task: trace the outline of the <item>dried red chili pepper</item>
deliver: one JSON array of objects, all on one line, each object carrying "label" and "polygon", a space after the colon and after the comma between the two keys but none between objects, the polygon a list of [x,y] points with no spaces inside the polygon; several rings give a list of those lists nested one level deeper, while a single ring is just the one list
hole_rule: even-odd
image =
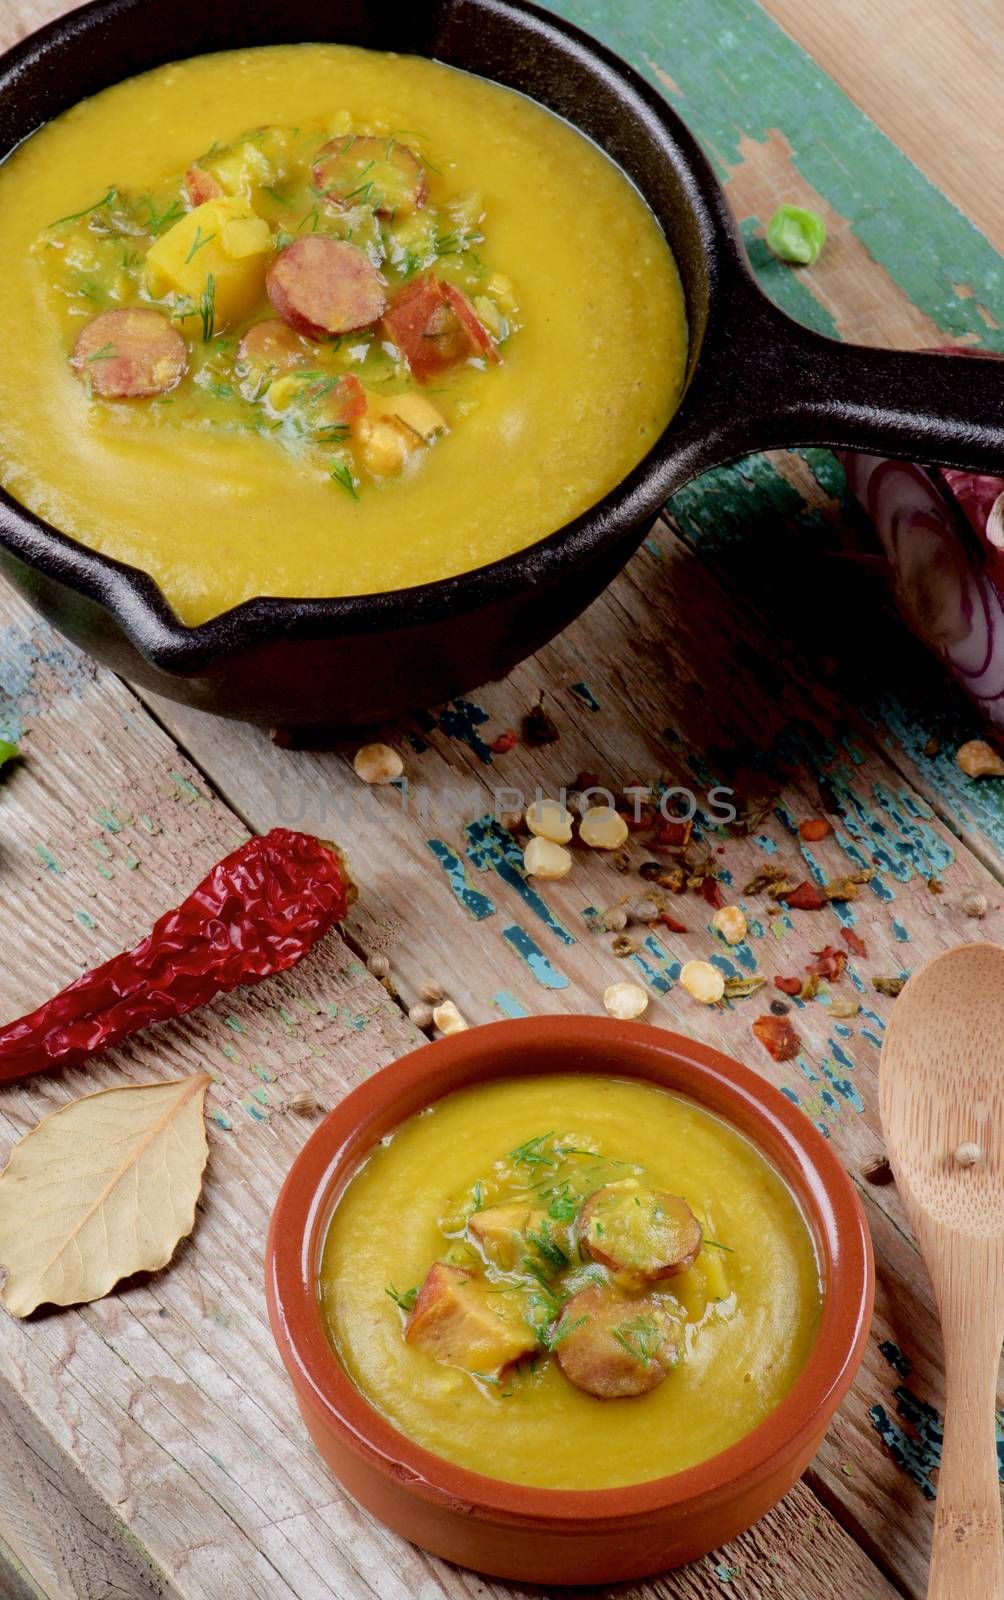
[{"label": "dried red chili pepper", "polygon": [[684,850],[689,846],[693,831],[693,819],[681,820],[668,819],[661,822],[657,829],[653,843],[653,848],[678,849]]},{"label": "dried red chili pepper", "polygon": [[801,1042],[789,1018],[766,1014],[753,1021],[752,1028],[754,1034],[775,1061],[786,1061],[797,1056],[801,1047]]},{"label": "dried red chili pepper", "polygon": [[515,746],[517,738],[515,731],[510,728],[498,736],[490,745],[490,749],[494,754],[499,755],[507,753]]},{"label": "dried red chili pepper", "polygon": [[827,945],[821,950],[813,953],[815,959],[804,969],[809,973],[823,978],[837,980],[845,970],[848,958],[846,951]]},{"label": "dried red chili pepper", "polygon": [[701,892],[706,902],[714,909],[720,909],[723,904],[722,894],[717,880],[707,875],[701,882]]},{"label": "dried red chili pepper", "polygon": [[656,920],[661,924],[665,926],[671,931],[677,933],[684,933],[688,931],[686,926],[675,919],[668,912],[662,911]]},{"label": "dried red chili pepper", "polygon": [[864,940],[851,929],[843,928],[841,932],[841,936],[851,952],[862,958],[867,958],[867,949]]},{"label": "dried red chili pepper", "polygon": [[0,1028],[0,1080],[7,1081],[51,1067],[75,1065],[155,1022],[177,1017],[238,986],[252,984],[295,965],[346,913],[356,894],[337,847],[302,833],[280,828],[254,838],[220,861],[180,906],[162,916],[141,943],[87,973],[29,1015]]},{"label": "dried red chili pepper", "polygon": [[829,902],[814,884],[806,880],[788,892],[779,892],[779,896],[784,902],[788,908],[804,910],[820,910]]},{"label": "dried red chili pepper", "polygon": [[774,986],[783,993],[793,996],[799,995],[802,988],[802,980],[797,977],[774,977]]},{"label": "dried red chili pepper", "polygon": [[799,824],[799,834],[803,841],[810,842],[818,842],[827,837],[832,831],[831,824],[824,819],[810,819]]}]

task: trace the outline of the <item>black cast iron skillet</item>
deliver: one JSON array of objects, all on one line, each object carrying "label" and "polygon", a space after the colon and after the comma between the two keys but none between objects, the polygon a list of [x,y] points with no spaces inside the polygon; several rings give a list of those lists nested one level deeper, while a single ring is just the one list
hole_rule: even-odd
[{"label": "black cast iron skillet", "polygon": [[620,485],[584,515],[520,553],[463,575],[405,590],[326,600],[256,598],[197,628],[180,624],[149,577],[76,544],[4,495],[0,504],[0,565],[41,611],[68,636],[129,678],[184,703],[273,725],[362,724],[443,699],[505,673],[564,627],[602,590],[634,550],[666,499],[696,474],[754,451],[790,445],[839,446],[1004,474],[1004,370],[996,362],[857,347],[828,340],[789,320],[761,293],[750,273],[717,180],[683,122],[631,68],[579,30],[519,0],[446,0],[404,7],[382,0],[216,0],[213,5],[179,6],[175,0],[97,0],[35,34],[0,60],[0,155],[82,97],[169,60],[232,47],[323,39],[432,57],[522,91],[585,131],[632,177],[661,224],[678,261],[686,295],[691,339],[686,393],[679,411],[647,457]]}]

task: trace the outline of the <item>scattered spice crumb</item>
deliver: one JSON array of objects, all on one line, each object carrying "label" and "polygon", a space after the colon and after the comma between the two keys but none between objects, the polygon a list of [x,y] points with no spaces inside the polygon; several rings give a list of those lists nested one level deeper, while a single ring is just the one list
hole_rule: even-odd
[{"label": "scattered spice crumb", "polygon": [[848,1019],[857,1015],[860,1009],[859,1002],[850,1000],[836,1000],[831,1002],[830,1011],[831,1016],[836,1019]]},{"label": "scattered spice crumb", "polygon": [[894,1181],[894,1175],[888,1158],[883,1154],[877,1154],[864,1162],[861,1168],[861,1175],[867,1181],[877,1186],[886,1186]]},{"label": "scattered spice crumb", "polygon": [[853,929],[843,928],[841,932],[841,936],[851,953],[862,958],[867,958],[867,949],[864,941]]},{"label": "scattered spice crumb", "polygon": [[806,972],[830,980],[838,980],[847,966],[847,952],[828,945],[821,950],[813,952],[814,960],[806,966]]},{"label": "scattered spice crumb", "polygon": [[828,836],[832,831],[831,824],[823,818],[807,819],[799,825],[799,834],[803,841],[810,842],[819,842]]},{"label": "scattered spice crumb", "polygon": [[878,993],[892,997],[898,996],[907,982],[904,977],[873,977],[871,981],[874,988]]},{"label": "scattered spice crumb", "polygon": [[791,977],[777,976],[774,979],[774,986],[780,991],[791,996],[799,996],[802,986],[802,979],[795,976]]},{"label": "scattered spice crumb", "polygon": [[936,735],[932,735],[926,742],[923,748],[923,753],[927,758],[932,758],[938,755],[941,749],[941,743],[940,738]]},{"label": "scattered spice crumb", "polygon": [[492,741],[490,748],[493,754],[500,755],[507,753],[515,746],[517,738],[515,731],[511,728],[506,730]]},{"label": "scattered spice crumb", "polygon": [[724,999],[745,998],[758,991],[766,982],[765,977],[759,975],[746,978],[734,977],[726,978],[724,988]]},{"label": "scattered spice crumb", "polygon": [[615,956],[622,959],[626,958],[636,953],[638,949],[637,941],[622,932],[614,940],[612,944],[612,950]]},{"label": "scattered spice crumb", "polygon": [[827,903],[827,898],[817,887],[806,879],[794,889],[786,893],[778,892],[772,893],[772,897],[780,899],[791,909],[814,911],[823,909]]},{"label": "scattered spice crumb", "polygon": [[943,883],[936,877],[932,876],[927,879],[927,887],[930,893],[934,895],[942,895],[944,891]]},{"label": "scattered spice crumb", "polygon": [[790,1060],[797,1056],[801,1047],[800,1039],[788,1017],[779,1017],[775,1014],[766,1014],[757,1018],[752,1025],[752,1032],[774,1060],[780,1062]]},{"label": "scattered spice crumb", "polygon": [[560,739],[560,733],[553,719],[546,710],[544,704],[544,694],[542,690],[538,701],[524,717],[522,724],[522,736],[525,743],[531,746],[541,746],[556,742]]}]

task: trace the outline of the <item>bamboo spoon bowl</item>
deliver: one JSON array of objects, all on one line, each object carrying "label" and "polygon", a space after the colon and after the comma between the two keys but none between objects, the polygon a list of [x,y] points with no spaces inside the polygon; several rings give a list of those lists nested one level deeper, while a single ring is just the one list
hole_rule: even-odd
[{"label": "bamboo spoon bowl", "polygon": [[942,1322],[946,1380],[944,1437],[935,1518],[928,1600],[1004,1600],[1004,1551],[995,1428],[997,1381],[1004,1331],[1004,947],[983,943],[962,946],[939,955],[911,978],[896,1003],[886,1035],[880,1066],[880,1111],[888,1152],[900,1195],[930,1275]]}]

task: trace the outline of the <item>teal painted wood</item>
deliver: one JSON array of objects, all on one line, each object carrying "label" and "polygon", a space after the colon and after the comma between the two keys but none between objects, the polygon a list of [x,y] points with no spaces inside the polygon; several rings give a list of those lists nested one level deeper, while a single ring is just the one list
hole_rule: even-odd
[{"label": "teal painted wood", "polygon": [[[1004,327],[991,331],[977,309],[980,302],[1004,325],[1004,262],[982,234],[853,103],[830,77],[753,0],[551,0],[550,9],[592,32],[628,60],[669,99],[700,140],[722,177],[739,162],[742,136],[764,141],[772,128],[780,129],[790,144],[798,170],[852,226],[855,234],[914,304],[948,333],[971,336],[987,348],[1004,350]],[[781,290],[784,277],[767,265],[760,277],[768,293]],[[959,285],[971,289],[971,297],[958,293]]]},{"label": "teal painted wood", "polygon": [[[557,0],[550,8],[594,33],[634,65],[684,116],[723,178],[741,162],[741,139],[764,141],[773,128],[784,133],[798,171],[841,215],[895,284],[946,336],[993,350],[1004,350],[1004,260],[982,234],[753,0]],[[667,508],[688,539],[717,563],[730,586],[738,581],[767,619],[802,648],[824,678],[835,678],[886,752],[902,752],[945,821],[988,847],[984,852],[1004,875],[1004,780],[968,780],[953,761],[958,745],[982,732],[977,715],[942,670],[912,638],[885,598],[880,577],[859,566],[836,575],[844,529],[861,549],[876,549],[833,456],[823,450],[798,451],[819,491],[808,500],[763,456],[708,474],[679,493]],[[766,218],[742,217],[739,224],[752,265],[765,292],[793,318],[831,337],[839,334],[832,313],[812,293],[811,278],[773,259],[760,237]],[[980,306],[1001,326],[990,327]]]}]

